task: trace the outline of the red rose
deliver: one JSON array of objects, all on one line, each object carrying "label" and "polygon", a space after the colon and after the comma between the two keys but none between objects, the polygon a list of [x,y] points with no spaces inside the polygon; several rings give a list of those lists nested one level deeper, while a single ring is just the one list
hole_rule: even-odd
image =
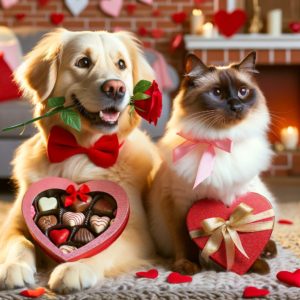
[{"label": "red rose", "polygon": [[149,88],[145,91],[143,93],[149,96],[147,99],[139,99],[135,97],[133,101],[134,108],[138,115],[139,115],[150,123],[157,125],[158,118],[161,116],[162,108],[162,95],[155,80],[154,80]]}]

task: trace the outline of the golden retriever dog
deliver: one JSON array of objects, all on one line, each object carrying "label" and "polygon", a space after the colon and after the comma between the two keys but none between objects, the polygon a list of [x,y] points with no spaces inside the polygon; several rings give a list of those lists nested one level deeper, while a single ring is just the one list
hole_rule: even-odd
[{"label": "golden retriever dog", "polygon": [[[0,234],[0,287],[6,290],[33,284],[36,270],[36,261],[35,246],[30,239],[21,211],[22,199],[30,184],[48,176],[57,176],[67,178],[77,183],[93,180],[107,179],[117,183],[126,191],[130,204],[131,211],[128,224],[122,234],[110,247],[93,257],[57,265],[52,272],[48,282],[50,289],[62,293],[77,291],[95,286],[102,278],[116,275],[147,264],[152,257],[153,247],[148,231],[142,198],[156,155],[155,147],[147,136],[138,129],[139,117],[135,114],[129,115],[129,103],[135,84],[142,79],[153,80],[153,71],[145,59],[136,38],[132,34],[125,32],[110,33],[102,31],[96,32],[71,32],[63,29],[47,34],[42,40],[26,57],[24,62],[16,73],[16,79],[25,95],[34,103],[34,117],[47,113],[47,98],[65,96],[65,105],[75,104],[81,117],[82,127],[80,132],[67,127],[56,115],[39,121],[37,134],[22,144],[17,151],[14,160],[14,178],[18,186],[18,196]],[[102,168],[94,165],[84,153],[73,156],[60,163],[50,163],[47,157],[47,141],[50,130],[54,125],[58,125],[73,133],[79,144],[86,147],[93,145],[102,135],[116,133],[122,146],[116,163],[111,168]]]}]

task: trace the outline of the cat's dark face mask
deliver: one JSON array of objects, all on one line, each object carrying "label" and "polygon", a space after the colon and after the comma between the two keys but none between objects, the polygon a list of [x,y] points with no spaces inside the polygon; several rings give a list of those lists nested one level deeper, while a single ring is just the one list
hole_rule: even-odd
[{"label": "cat's dark face mask", "polygon": [[185,94],[182,101],[182,108],[187,116],[194,116],[195,120],[198,115],[199,120],[211,127],[226,127],[234,125],[244,120],[251,111],[251,109],[255,109],[257,103],[261,94],[258,89],[253,78],[250,74],[255,72],[255,52],[251,52],[241,63],[225,68],[207,67],[198,57],[193,54],[189,54],[186,60],[186,78],[183,84],[185,90]]}]

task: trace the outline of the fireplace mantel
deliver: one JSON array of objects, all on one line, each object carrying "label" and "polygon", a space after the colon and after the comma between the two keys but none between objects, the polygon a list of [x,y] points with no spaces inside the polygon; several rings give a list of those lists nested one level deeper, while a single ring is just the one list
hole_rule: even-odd
[{"label": "fireplace mantel", "polygon": [[231,38],[227,38],[220,36],[212,38],[208,38],[202,37],[198,35],[185,35],[185,44],[187,50],[212,49],[252,49],[256,50],[263,49],[300,49],[300,34],[283,34],[279,36],[273,36],[266,34],[237,34]]},{"label": "fireplace mantel", "polygon": [[185,35],[185,46],[186,50],[196,52],[198,55],[205,63],[222,65],[230,62],[237,61],[244,58],[245,54],[253,50],[257,50],[257,63],[261,65],[300,65],[300,34],[283,34],[279,36],[273,36],[266,34],[238,34],[229,39],[222,36],[211,38],[207,38],[195,35]]}]

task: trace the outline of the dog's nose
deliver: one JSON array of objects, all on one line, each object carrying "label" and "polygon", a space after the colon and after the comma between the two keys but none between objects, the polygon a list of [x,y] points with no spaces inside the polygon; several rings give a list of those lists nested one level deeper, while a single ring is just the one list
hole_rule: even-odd
[{"label": "dog's nose", "polygon": [[106,95],[108,97],[115,100],[118,100],[124,97],[126,90],[125,84],[120,80],[108,80],[103,83],[101,88],[102,90]]},{"label": "dog's nose", "polygon": [[228,102],[229,107],[231,111],[238,113],[241,113],[243,111],[244,107],[243,103],[240,100],[236,99],[230,99]]}]

